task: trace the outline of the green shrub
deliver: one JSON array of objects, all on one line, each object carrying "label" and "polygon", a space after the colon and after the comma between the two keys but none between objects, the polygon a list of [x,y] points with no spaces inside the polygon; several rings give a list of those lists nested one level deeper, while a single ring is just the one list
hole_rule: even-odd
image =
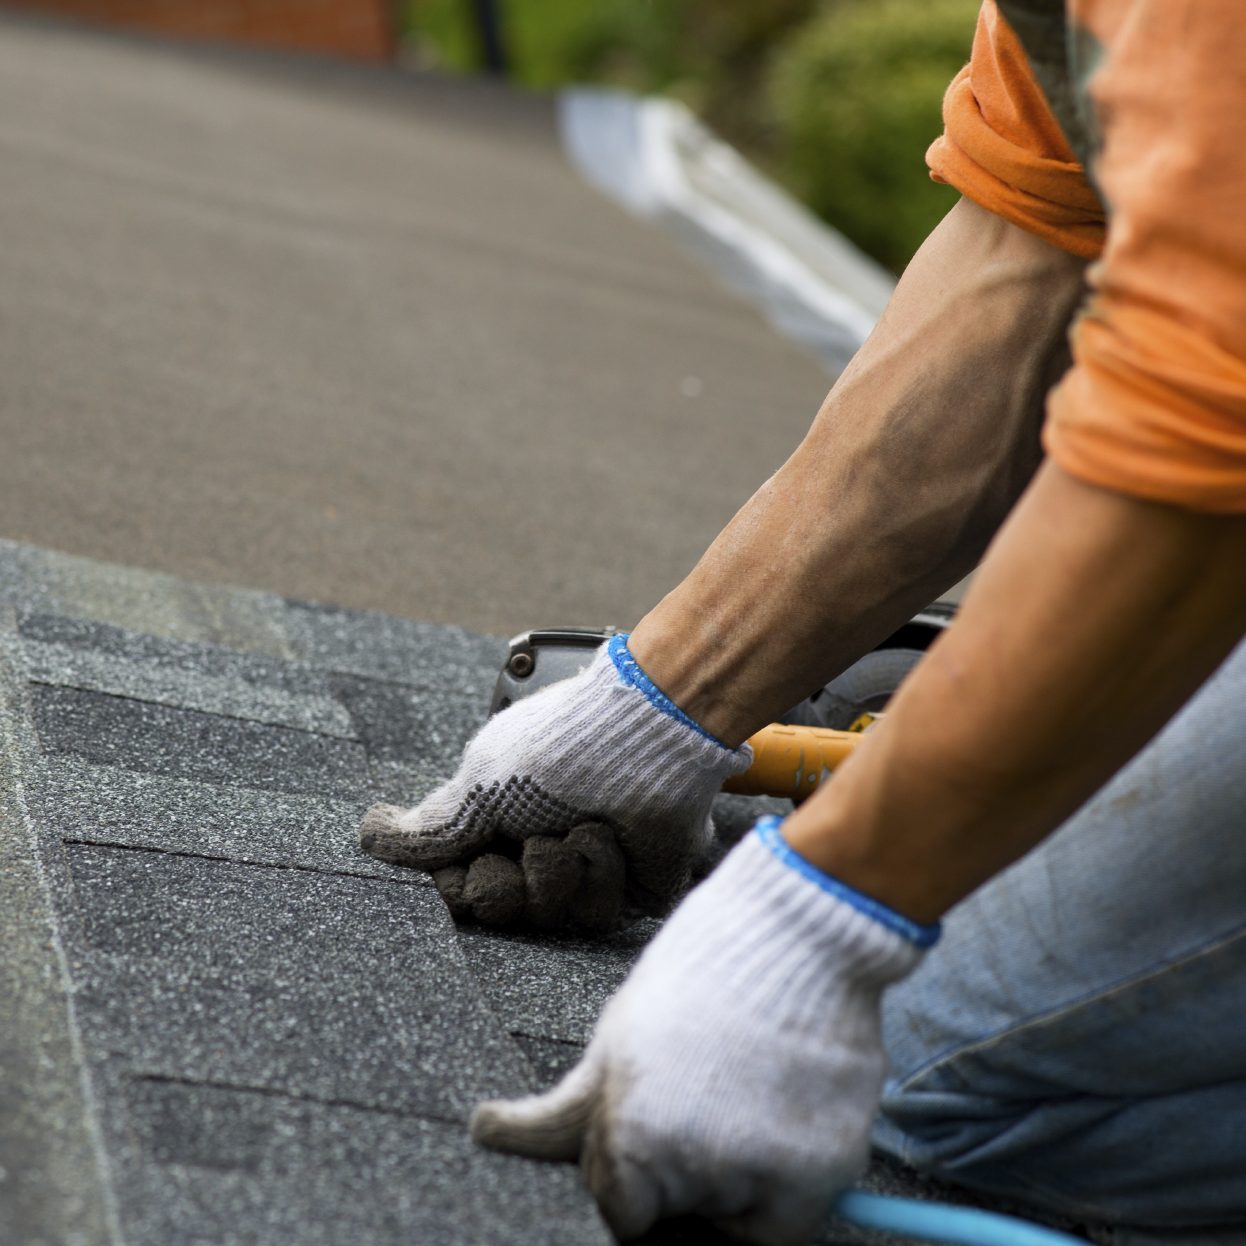
[{"label": "green shrub", "polygon": [[948,82],[968,59],[979,0],[835,0],[779,46],[771,63],[768,95],[778,141],[774,164],[782,179],[820,215],[897,272],[954,201],[956,193],[931,181],[923,159],[927,146],[941,131],[941,101]]},{"label": "green shrub", "polygon": [[[505,0],[500,0],[500,20],[513,80],[529,88],[548,89],[574,82],[606,82],[643,91],[665,89],[681,74],[679,34],[688,0]],[[455,70],[479,69],[481,56],[470,0],[410,0],[404,10],[404,31],[434,62]]]},{"label": "green shrub", "polygon": [[[710,125],[778,178],[845,234],[893,268],[899,269],[956,196],[929,181],[923,158],[926,146],[940,131],[940,99],[950,78],[967,59],[979,0],[499,0],[513,79],[523,86],[547,89],[574,82],[591,82],[675,95],[691,105]],[[469,0],[407,0],[404,24],[408,35],[433,62],[462,71],[480,67],[480,53]]]}]

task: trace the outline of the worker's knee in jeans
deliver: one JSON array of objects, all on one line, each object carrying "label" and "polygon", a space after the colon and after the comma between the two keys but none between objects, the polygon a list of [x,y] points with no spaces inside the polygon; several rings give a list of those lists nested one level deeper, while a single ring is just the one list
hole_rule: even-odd
[{"label": "worker's knee in jeans", "polygon": [[971,1161],[973,1156],[989,1149],[993,1139],[1015,1129],[1017,1117],[999,1105],[969,1095],[892,1083],[884,1094],[877,1131],[879,1144],[911,1166],[921,1171],[955,1169]]},{"label": "worker's knee in jeans", "polygon": [[885,1086],[876,1136],[878,1144],[917,1170],[969,1178],[997,1173],[1002,1168],[1022,1172],[1081,1127],[1091,1128],[1104,1107],[1092,1097],[1068,1096],[1036,1080],[1025,1082],[1006,1063],[998,1065],[980,1052],[895,1076]]}]

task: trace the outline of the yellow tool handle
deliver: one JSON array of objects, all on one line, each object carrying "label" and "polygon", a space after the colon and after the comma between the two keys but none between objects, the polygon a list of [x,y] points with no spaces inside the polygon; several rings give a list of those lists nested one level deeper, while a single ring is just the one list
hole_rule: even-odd
[{"label": "yellow tool handle", "polygon": [[723,791],[740,794],[786,797],[799,801],[811,794],[837,765],[847,758],[862,739],[861,731],[844,731],[806,726],[771,724],[748,739],[755,757],[747,771],[726,780]]}]

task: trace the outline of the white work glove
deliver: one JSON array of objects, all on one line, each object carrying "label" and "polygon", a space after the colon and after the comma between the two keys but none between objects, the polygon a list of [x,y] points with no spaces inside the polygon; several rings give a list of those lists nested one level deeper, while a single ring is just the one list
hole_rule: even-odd
[{"label": "white work glove", "polygon": [[837,1195],[863,1170],[886,1068],[880,1036],[880,993],[914,968],[940,928],[919,926],[819,872],[786,846],[778,818],[767,818],[693,891],[660,931],[602,1014],[582,1061],[547,1094],[479,1105],[471,1121],[472,1136],[484,1145],[537,1158],[578,1160],[608,1223],[624,1241],[640,1235],[657,1219],[687,1212],[709,1217],[742,1240],[779,1246],[807,1241]]},{"label": "white work glove", "polygon": [[625,636],[614,636],[600,651],[586,670],[518,702],[492,718],[468,744],[458,773],[409,811],[382,804],[369,809],[360,828],[361,847],[384,860],[430,870],[455,915],[497,925],[531,924],[543,929],[570,927],[604,933],[616,928],[627,913],[664,914],[687,886],[692,865],[707,852],[713,834],[709,808],[726,777],[748,768],[750,748],[727,749],[686,716],[653,685],[629,653]]}]

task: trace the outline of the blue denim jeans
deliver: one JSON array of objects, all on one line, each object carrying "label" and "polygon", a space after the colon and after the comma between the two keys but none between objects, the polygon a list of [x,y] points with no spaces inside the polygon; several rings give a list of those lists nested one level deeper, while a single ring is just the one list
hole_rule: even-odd
[{"label": "blue denim jeans", "polygon": [[1155,741],[1049,840],[954,909],[946,919],[944,937],[914,976],[887,994],[883,1028],[892,1068],[875,1137],[878,1146],[919,1170],[1085,1221],[1117,1225],[1105,1236],[1120,1246],[1246,1244],[1246,643],[1242,645]]}]

